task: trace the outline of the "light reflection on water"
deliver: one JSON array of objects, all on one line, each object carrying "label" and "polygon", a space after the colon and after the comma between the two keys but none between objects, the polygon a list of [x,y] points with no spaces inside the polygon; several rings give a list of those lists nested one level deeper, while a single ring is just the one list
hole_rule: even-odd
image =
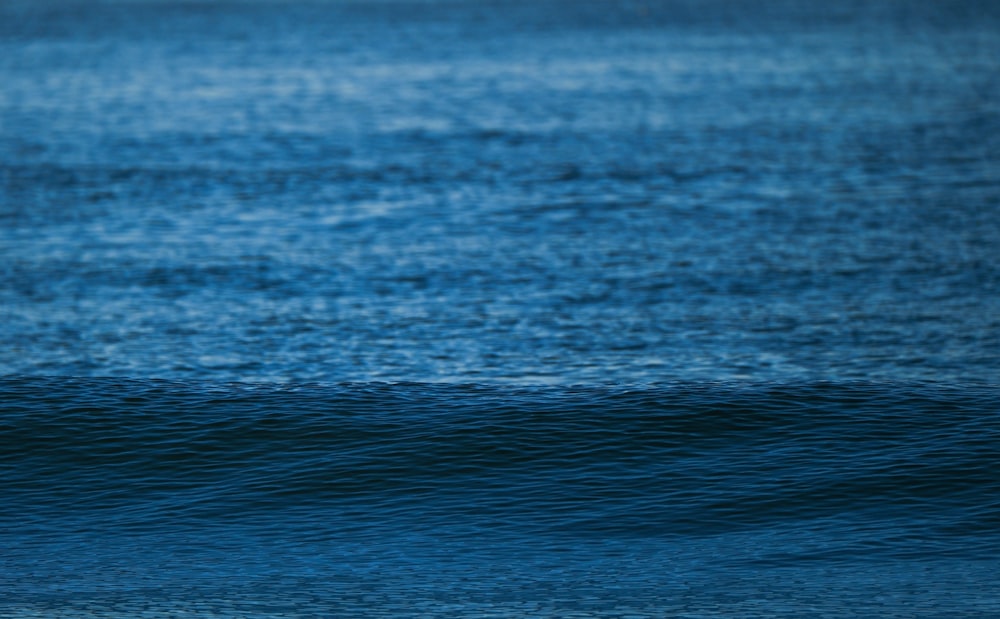
[{"label": "light reflection on water", "polygon": [[[998,14],[995,2],[780,3],[762,7],[730,2],[271,2],[181,3],[15,1],[0,6],[0,375],[110,376],[205,381],[227,394],[227,381],[293,382],[390,381],[517,384],[694,383],[711,395],[720,385],[873,380],[883,385],[995,383],[1000,351],[1000,286]],[[17,595],[0,602],[1,617],[330,616],[857,616],[981,616],[997,613],[990,560],[968,543],[992,516],[991,505],[935,503],[919,493],[977,480],[994,460],[985,442],[978,460],[947,440],[930,455],[954,452],[968,456],[885,496],[919,497],[924,511],[873,517],[862,506],[883,496],[859,481],[858,507],[841,497],[820,511],[737,532],[665,536],[624,512],[651,504],[647,495],[621,509],[636,527],[630,540],[595,534],[593,543],[517,535],[481,514],[456,523],[424,504],[413,513],[313,512],[302,506],[255,528],[233,525],[245,512],[218,510],[227,494],[204,496],[205,521],[172,523],[145,537],[100,510],[80,509],[93,495],[83,491],[59,519],[24,521],[25,510],[8,516],[0,575]],[[0,483],[44,498],[61,476],[18,486],[10,480],[45,460],[29,453]],[[742,438],[705,455],[704,475],[744,446]],[[736,491],[779,480],[770,461]],[[990,437],[992,408],[979,403],[981,437]],[[355,522],[340,538],[329,532],[334,523]],[[883,462],[875,447],[856,461]],[[311,480],[308,462],[287,465]],[[914,470],[906,457],[888,476]],[[894,560],[870,559],[889,547]]]}]

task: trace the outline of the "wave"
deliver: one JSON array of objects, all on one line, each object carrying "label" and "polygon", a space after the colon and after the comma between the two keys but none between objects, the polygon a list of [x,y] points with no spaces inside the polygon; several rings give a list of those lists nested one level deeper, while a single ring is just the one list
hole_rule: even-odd
[{"label": "wave", "polygon": [[0,418],[0,488],[19,527],[45,531],[77,526],[147,531],[171,527],[212,525],[315,529],[320,521],[371,534],[389,526],[467,535],[476,529],[554,536],[697,536],[774,526],[818,527],[849,521],[870,531],[866,543],[884,546],[887,522],[902,547],[914,536],[979,536],[980,548],[996,548],[1000,517],[1000,484],[993,469],[1000,458],[999,389],[989,385],[829,383],[787,384],[682,384],[636,387],[613,386],[527,387],[401,383],[258,385],[147,380],[7,377],[0,380],[3,408]]}]

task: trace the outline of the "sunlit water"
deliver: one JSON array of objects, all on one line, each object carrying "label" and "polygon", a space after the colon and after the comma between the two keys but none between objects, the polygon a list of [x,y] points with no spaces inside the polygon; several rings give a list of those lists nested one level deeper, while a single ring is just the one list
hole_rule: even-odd
[{"label": "sunlit water", "polygon": [[202,2],[11,0],[0,4],[0,498],[0,617],[548,617],[781,616],[978,617],[999,614],[1000,490],[997,486],[1000,340],[1000,12],[992,2],[646,2],[342,0]]}]

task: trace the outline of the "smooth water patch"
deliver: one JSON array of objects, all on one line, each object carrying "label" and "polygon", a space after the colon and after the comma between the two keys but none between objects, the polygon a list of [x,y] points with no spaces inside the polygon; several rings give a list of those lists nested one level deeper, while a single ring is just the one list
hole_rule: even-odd
[{"label": "smooth water patch", "polygon": [[522,387],[415,384],[268,385],[111,379],[3,378],[3,557],[4,616],[96,616],[324,616],[346,614],[405,617],[703,615],[785,616],[878,614],[882,616],[972,616],[996,611],[997,501],[998,396],[995,386],[857,383],[694,383],[639,387]]}]

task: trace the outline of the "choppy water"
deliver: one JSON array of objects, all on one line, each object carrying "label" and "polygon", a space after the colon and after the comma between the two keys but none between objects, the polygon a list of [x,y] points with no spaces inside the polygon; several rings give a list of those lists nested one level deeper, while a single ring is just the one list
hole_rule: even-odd
[{"label": "choppy water", "polygon": [[0,11],[0,617],[272,617],[987,616],[999,613],[1000,386],[1000,9],[991,2],[695,2],[362,0],[204,2],[9,0]]}]

